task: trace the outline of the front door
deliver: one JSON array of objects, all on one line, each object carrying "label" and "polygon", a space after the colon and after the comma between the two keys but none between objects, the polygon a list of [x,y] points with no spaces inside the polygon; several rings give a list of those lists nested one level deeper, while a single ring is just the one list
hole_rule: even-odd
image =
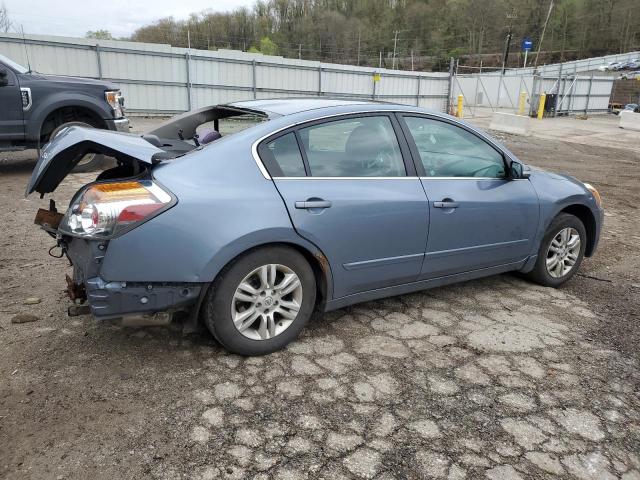
[{"label": "front door", "polygon": [[20,140],[24,138],[24,128],[22,103],[20,89],[17,78],[14,72],[0,62],[0,141]]},{"label": "front door", "polygon": [[532,253],[539,215],[539,206],[537,194],[527,179],[515,180],[507,179],[505,158],[495,147],[471,131],[449,122],[428,117],[404,116],[405,129],[413,143],[411,147],[414,153],[420,160],[421,178],[430,206],[430,227],[424,262],[420,279],[434,278],[496,266],[517,263],[524,260]]},{"label": "front door", "polygon": [[409,161],[409,151],[398,140],[399,125],[392,115],[376,114],[319,122],[287,133],[260,146],[261,157],[278,170],[274,176],[275,183],[285,202],[294,226],[298,233],[321,249],[329,260],[334,282],[334,299],[360,292],[415,281],[420,273],[427,236],[429,210],[423,188]]}]

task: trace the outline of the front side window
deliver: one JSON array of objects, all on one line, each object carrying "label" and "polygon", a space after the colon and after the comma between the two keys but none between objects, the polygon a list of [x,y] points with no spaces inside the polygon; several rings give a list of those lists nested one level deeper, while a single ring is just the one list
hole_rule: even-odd
[{"label": "front side window", "polygon": [[311,175],[318,177],[391,177],[406,176],[406,171],[398,142],[390,118],[386,116],[369,116],[328,122],[298,130],[307,158]]},{"label": "front side window", "polygon": [[476,177],[505,178],[505,165],[502,155],[485,141],[460,127],[441,121],[418,117],[405,117],[404,119],[414,140],[427,177]]}]

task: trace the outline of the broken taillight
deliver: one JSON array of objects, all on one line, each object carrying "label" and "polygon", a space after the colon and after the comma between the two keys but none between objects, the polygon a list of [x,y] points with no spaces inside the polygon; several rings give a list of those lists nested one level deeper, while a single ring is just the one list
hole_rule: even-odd
[{"label": "broken taillight", "polygon": [[170,207],[174,202],[172,195],[166,191],[155,182],[148,180],[113,182],[94,184],[87,187],[78,195],[66,213],[59,226],[59,231],[77,236],[88,237],[109,238],[122,233],[149,219]]}]

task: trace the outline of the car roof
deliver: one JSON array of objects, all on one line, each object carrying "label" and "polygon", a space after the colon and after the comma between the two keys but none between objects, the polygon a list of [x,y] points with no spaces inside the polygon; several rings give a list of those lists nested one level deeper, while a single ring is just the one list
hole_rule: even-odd
[{"label": "car roof", "polygon": [[229,107],[258,112],[263,112],[270,117],[279,116],[286,116],[311,110],[334,107],[355,106],[388,104],[371,100],[365,99],[330,98],[326,97],[317,98],[309,97],[303,97],[299,98],[266,99],[242,101],[225,104]]}]

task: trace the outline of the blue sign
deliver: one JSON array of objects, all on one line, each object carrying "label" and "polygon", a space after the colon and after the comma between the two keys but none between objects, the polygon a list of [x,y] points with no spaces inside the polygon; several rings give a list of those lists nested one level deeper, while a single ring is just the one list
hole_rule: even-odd
[{"label": "blue sign", "polygon": [[523,51],[529,51],[533,49],[533,41],[529,38],[524,38],[522,41],[521,46]]}]

